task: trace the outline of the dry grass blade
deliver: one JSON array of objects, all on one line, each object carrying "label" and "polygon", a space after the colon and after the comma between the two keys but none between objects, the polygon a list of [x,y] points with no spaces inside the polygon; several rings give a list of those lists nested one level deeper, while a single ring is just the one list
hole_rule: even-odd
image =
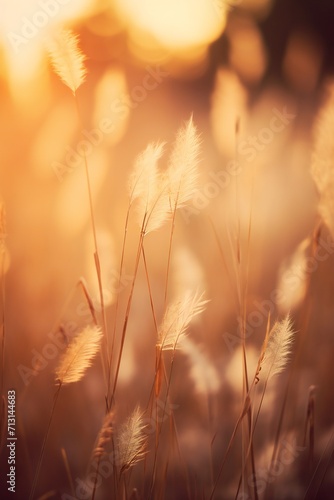
[{"label": "dry grass blade", "polygon": [[168,173],[169,175],[171,206],[176,208],[184,206],[193,196],[197,183],[199,174],[198,171],[198,166],[200,146],[200,140],[195,126],[191,117],[185,125],[179,129],[171,156]]},{"label": "dry grass blade", "polygon": [[260,366],[261,372],[261,379],[266,381],[275,375],[283,371],[288,361],[288,358],[291,351],[291,346],[294,335],[291,318],[288,314],[282,321],[276,322],[271,331],[269,337],[265,352]]},{"label": "dry grass blade", "polygon": [[118,463],[121,473],[138,463],[145,455],[146,437],[144,433],[146,426],[143,419],[143,415],[139,407],[137,407],[132,414],[120,429],[116,439],[118,455]]},{"label": "dry grass blade", "polygon": [[49,41],[48,45],[48,49],[52,65],[56,74],[60,77],[64,84],[70,88],[74,94],[84,81],[87,72],[84,63],[85,57],[78,46],[78,37],[68,30],[62,30],[54,35]]},{"label": "dry grass blade", "polygon": [[78,282],[78,286],[81,286],[82,289],[88,305],[91,315],[95,325],[97,325],[98,324],[96,314],[96,312],[93,301],[89,293],[86,281],[83,277],[81,277]]},{"label": "dry grass blade", "polygon": [[203,299],[203,293],[187,291],[181,299],[178,299],[169,305],[166,311],[161,325],[158,331],[158,346],[163,350],[174,350],[179,346],[179,342],[185,334],[191,322],[195,317],[203,312],[208,301]]},{"label": "dry grass blade", "polygon": [[89,366],[91,366],[93,359],[99,350],[102,337],[102,333],[99,327],[95,326],[89,326],[84,328],[82,332],[74,339],[68,347],[66,352],[63,356],[56,371],[56,375],[57,379],[61,385],[76,382],[80,380]]}]

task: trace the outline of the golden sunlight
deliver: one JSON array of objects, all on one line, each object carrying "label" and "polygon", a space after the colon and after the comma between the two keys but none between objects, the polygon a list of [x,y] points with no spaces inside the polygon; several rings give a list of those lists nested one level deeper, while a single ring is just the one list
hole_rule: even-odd
[{"label": "golden sunlight", "polygon": [[27,500],[281,500],[331,500],[334,492],[333,315],[334,279],[334,48],[334,1],[301,0],[0,0],[0,497]]},{"label": "golden sunlight", "polygon": [[115,0],[116,6],[121,16],[125,18],[129,24],[129,28],[132,33],[139,34],[140,30],[145,32],[155,38],[160,44],[169,49],[175,51],[189,49],[199,46],[206,46],[218,37],[222,32],[225,27],[227,8],[224,2],[219,0],[215,1],[199,0],[195,1],[191,0],[144,0],[140,2],[133,0]]},{"label": "golden sunlight", "polygon": [[4,49],[4,64],[14,92],[18,81],[31,80],[44,60],[45,46],[45,41],[55,29],[66,23],[77,21],[93,13],[94,0],[14,0],[1,7],[0,26],[0,42]]}]

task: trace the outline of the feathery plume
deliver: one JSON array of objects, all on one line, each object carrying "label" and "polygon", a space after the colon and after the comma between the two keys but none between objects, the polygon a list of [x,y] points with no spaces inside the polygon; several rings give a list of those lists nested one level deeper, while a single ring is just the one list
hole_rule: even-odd
[{"label": "feathery plume", "polygon": [[137,407],[128,419],[122,426],[119,431],[118,435],[116,439],[118,455],[118,464],[120,467],[121,473],[133,466],[143,458],[145,454],[146,436],[144,433],[146,426],[143,419],[143,415],[139,407]]},{"label": "feathery plume", "polygon": [[110,412],[105,415],[99,434],[97,438],[96,445],[93,452],[93,459],[101,458],[105,454],[106,450],[106,445],[110,442],[113,431],[113,425],[114,413]]},{"label": "feathery plume", "polygon": [[143,225],[143,230],[145,234],[159,228],[169,217],[169,205],[167,185],[165,177],[158,171],[158,161],[162,155],[164,144],[155,144],[151,143],[147,147],[138,157],[136,161],[133,173],[130,178],[129,184],[130,202],[138,201],[137,212],[139,223]]},{"label": "feathery plume", "polygon": [[70,30],[62,30],[54,35],[48,42],[48,49],[52,65],[56,74],[60,77],[64,84],[70,88],[74,94],[84,81],[87,72],[84,63],[85,57],[78,46],[78,36],[74,35]]},{"label": "feathery plume", "polygon": [[184,206],[193,196],[199,176],[198,167],[198,161],[200,145],[199,135],[193,122],[192,116],[185,125],[178,130],[176,139],[173,150],[171,154],[168,172],[169,178],[170,199],[171,209]]},{"label": "feathery plume", "polygon": [[329,229],[334,238],[334,144],[332,132],[334,126],[334,81],[328,87],[328,97],[322,109],[320,110],[314,131],[314,142],[311,169],[312,176],[319,192],[320,198],[318,207],[318,211],[322,219]]},{"label": "feathery plume", "polygon": [[203,300],[204,293],[200,294],[196,292],[187,291],[181,299],[178,299],[169,305],[166,311],[161,325],[158,331],[158,341],[157,346],[162,350],[174,350],[179,347],[180,342],[185,335],[188,328],[191,322],[195,317],[203,312],[208,301],[209,300]]},{"label": "feathery plume", "polygon": [[288,361],[289,354],[291,353],[291,346],[294,334],[292,327],[292,323],[289,313],[283,320],[275,323],[269,335],[267,346],[260,366],[260,378],[266,381],[275,375],[283,371]]},{"label": "feathery plume", "polygon": [[60,384],[67,384],[79,381],[83,377],[85,372],[91,365],[93,359],[99,350],[102,336],[102,333],[100,328],[96,326],[87,326],[82,331],[70,344],[63,356],[56,371],[56,377]]}]

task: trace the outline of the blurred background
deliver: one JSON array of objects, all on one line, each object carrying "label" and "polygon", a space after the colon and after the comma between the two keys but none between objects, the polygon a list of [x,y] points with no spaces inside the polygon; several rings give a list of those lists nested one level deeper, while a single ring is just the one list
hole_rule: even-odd
[{"label": "blurred background", "polygon": [[[127,184],[136,157],[150,141],[166,141],[162,165],[166,167],[177,129],[192,115],[201,137],[200,185],[190,206],[178,213],[172,269],[171,290],[190,282],[205,287],[210,303],[206,313],[190,332],[198,350],[209,359],[212,370],[203,389],[194,369],[174,393],[179,408],[181,441],[184,454],[194,471],[205,463],[206,417],[202,402],[190,393],[220,395],[212,410],[217,422],[230,411],[219,432],[217,450],[225,446],[238,414],[242,384],[240,349],[229,337],[237,332],[236,286],[222,261],[217,236],[224,250],[228,270],[234,266],[227,235],[239,219],[243,247],[249,258],[248,311],[257,311],[264,300],[271,300],[273,317],[292,311],[297,330],[305,334],[298,369],[299,376],[292,397],[299,402],[287,423],[288,431],[304,426],[310,385],[317,385],[316,452],[321,457],[333,420],[333,396],[329,382],[333,375],[332,258],[319,263],[315,272],[306,272],[310,282],[307,297],[301,285],[287,304],[279,305],[270,295],[279,287],[280,271],[301,242],[312,235],[317,222],[317,192],[310,174],[314,123],[334,70],[334,3],[330,0],[107,0],[0,0],[0,194],[6,211],[5,316],[6,334],[4,388],[16,388],[20,431],[18,496],[25,499],[52,399],[57,351],[46,360],[42,352],[54,331],[69,337],[91,319],[76,281],[83,275],[98,310],[99,302],[83,158],[87,154],[103,275],[108,322],[113,320],[116,293],[124,302],[132,276],[138,229],[134,220],[130,224],[124,276],[117,290],[119,264],[128,199]],[[54,466],[41,481],[40,492],[55,491],[54,498],[68,488],[58,445],[66,447],[74,476],[82,475],[103,415],[103,389],[97,367],[82,384],[83,394],[70,389],[63,398],[45,462]],[[143,269],[139,270],[120,380],[122,391],[120,415],[128,413],[137,401],[145,406],[155,367],[144,362],[154,353],[154,331],[145,277]],[[78,91],[80,120],[72,94],[51,70],[45,43],[59,27],[72,29],[86,58],[87,80]],[[165,229],[147,238],[147,252],[155,305],[160,320],[164,309],[163,282],[165,276],[169,231]],[[249,340],[249,367],[255,367],[266,326],[266,320]],[[263,414],[269,416],[268,435],[278,426],[270,407],[284,390],[284,383],[271,392]],[[287,484],[292,498],[302,498],[305,484],[297,472]],[[321,498],[329,498],[334,478],[333,466],[325,481]],[[181,380],[189,366],[181,359],[175,371]],[[233,458],[225,484],[236,484]],[[263,437],[258,444],[265,464],[267,443]],[[176,491],[165,498],[184,498],[184,490]],[[252,221],[251,245],[247,238],[250,216]],[[233,173],[232,162],[238,161],[238,174]],[[202,480],[205,485],[209,472],[204,471]],[[224,498],[235,498],[226,490]],[[282,489],[280,498],[288,498]]]}]

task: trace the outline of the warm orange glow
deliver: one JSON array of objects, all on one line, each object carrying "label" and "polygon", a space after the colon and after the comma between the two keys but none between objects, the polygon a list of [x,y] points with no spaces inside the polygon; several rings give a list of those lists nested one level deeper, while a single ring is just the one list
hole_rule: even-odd
[{"label": "warm orange glow", "polygon": [[[68,109],[67,105],[63,104],[57,106],[49,111],[48,115],[36,135],[36,138],[31,151],[33,169],[36,175],[45,179],[53,179],[57,171],[57,165],[62,163],[64,159],[66,146],[72,141],[76,134],[78,122],[73,112],[73,109]],[[57,135],[53,134],[55,129],[60,130]],[[62,170],[60,166],[58,170]]]},{"label": "warm orange glow", "polygon": [[0,19],[0,42],[5,48],[5,62],[14,93],[17,81],[31,80],[38,70],[44,58],[45,47],[44,42],[54,29],[68,22],[82,18],[92,12],[94,0],[54,0],[49,2],[45,0],[16,0],[12,2],[6,2],[6,6],[2,9]]},{"label": "warm orange glow", "polygon": [[[333,497],[333,396],[334,196],[334,96],[331,25],[321,9],[334,9],[334,3],[297,0],[11,0],[2,0],[0,25],[0,499],[184,500],[326,498]],[[16,474],[15,495],[9,495],[7,478]],[[15,441],[7,424],[15,419]],[[16,452],[13,469],[8,460]]]},{"label": "warm orange glow", "polygon": [[231,43],[230,54],[230,61],[231,65],[244,81],[251,84],[257,83],[263,76],[266,66],[267,61],[264,44],[257,26],[249,20],[237,20],[231,23],[228,34]]},{"label": "warm orange glow", "polygon": [[233,157],[236,145],[236,134],[235,127],[238,120],[245,126],[247,119],[247,91],[236,74],[230,70],[222,69],[217,74],[216,78],[215,89],[212,98],[211,117],[213,132],[217,146],[221,153],[229,157]]},{"label": "warm orange glow", "polygon": [[323,58],[323,50],[321,44],[321,40],[317,39],[306,33],[296,32],[290,37],[283,63],[283,69],[287,79],[288,79],[295,88],[302,92],[308,93],[315,89],[316,85],[317,85]]},{"label": "warm orange glow", "polygon": [[128,120],[130,113],[130,108],[125,106],[122,113],[117,112],[117,105],[122,98],[128,93],[127,82],[124,74],[121,70],[113,69],[109,69],[103,76],[96,87],[95,96],[95,103],[93,119],[93,124],[96,130],[100,130],[99,139],[102,146],[115,144],[121,140],[127,128]]},{"label": "warm orange glow", "polygon": [[224,28],[226,23],[226,11],[222,3],[215,8],[215,3],[204,0],[198,0],[195,2],[191,0],[145,0],[141,2],[134,0],[116,0],[116,5],[121,15],[125,17],[130,24],[130,30],[134,28],[138,28],[146,32],[153,37],[164,46],[172,50],[179,50],[190,49],[199,45],[205,45],[213,41],[220,35]]},{"label": "warm orange glow", "polygon": [[[82,144],[81,155],[71,147],[68,154],[73,158],[73,162],[74,168],[65,173],[65,181],[60,185],[55,207],[56,223],[62,233],[66,235],[80,233],[89,221],[90,213],[87,192],[85,195],[86,180],[85,178],[83,152],[86,147]],[[95,201],[99,194],[107,173],[109,165],[109,159],[102,150],[93,152],[89,156],[89,163],[91,167],[92,196]],[[92,146],[87,141],[87,148]]]},{"label": "warm orange glow", "polygon": [[[97,232],[96,235],[99,247],[99,254],[101,267],[104,269],[104,276],[102,282],[104,305],[109,306],[114,303],[117,297],[118,283],[119,276],[114,272],[117,265],[115,257],[116,256],[115,245],[111,234],[108,229],[97,228]],[[94,243],[91,235],[89,231],[86,238],[85,253],[86,258],[85,267],[85,274],[87,282],[94,305],[97,310],[101,310],[101,303],[99,290],[99,286],[96,274],[96,269],[94,261],[91,257],[94,253]]]},{"label": "warm orange glow", "polygon": [[254,12],[254,13],[260,17],[261,17],[267,13],[271,8],[274,3],[274,0],[233,0],[230,2],[233,7],[234,4],[239,5],[241,9],[243,9]]}]

